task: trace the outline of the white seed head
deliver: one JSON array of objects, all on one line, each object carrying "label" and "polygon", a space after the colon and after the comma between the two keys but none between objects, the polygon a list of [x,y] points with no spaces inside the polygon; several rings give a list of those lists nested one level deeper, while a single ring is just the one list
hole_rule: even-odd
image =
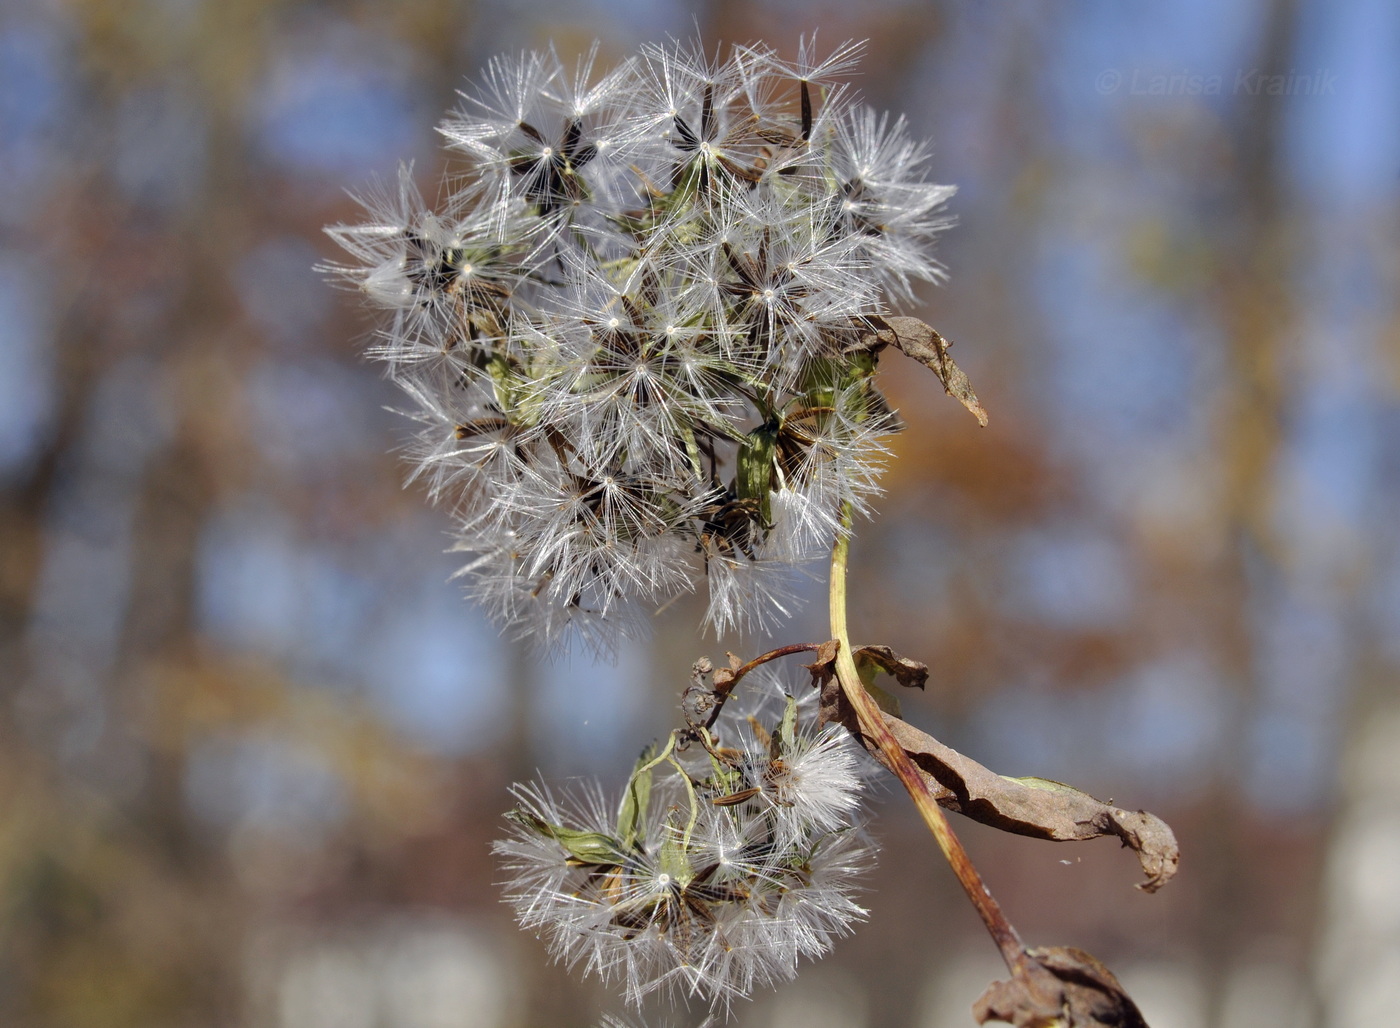
[{"label": "white seed head", "polygon": [[807,39],[791,63],[764,47],[736,47],[724,61],[682,44],[651,45],[610,72],[596,67],[596,48],[570,67],[552,51],[496,59],[440,128],[449,149],[465,160],[445,203],[430,210],[405,166],[396,184],[372,188],[361,198],[367,221],[328,229],[350,258],[326,268],[388,314],[371,351],[413,400],[415,473],[458,519],[456,549],[470,555],[461,577],[501,626],[550,649],[571,634],[606,648],[646,626],[642,610],[702,585],[709,597],[707,622],[717,630],[765,627],[790,610],[792,571],[829,548],[845,507],[867,512],[886,453],[881,437],[898,427],[873,383],[873,361],[856,352],[863,322],[943,273],[931,253],[952,188],[925,181],[925,149],[909,140],[905,125],[857,104],[837,80],[854,69],[861,47],[847,43],[823,59]]},{"label": "white seed head", "polygon": [[517,786],[511,834],[494,845],[507,870],[506,897],[522,926],[542,936],[555,959],[621,987],[632,1005],[656,991],[700,1000],[721,1011],[736,999],[794,977],[800,959],[820,957],[866,913],[853,898],[861,875],[873,864],[874,852],[860,824],[862,776],[854,746],[842,732],[816,728],[813,707],[778,696],[777,703],[725,711],[715,727],[715,742],[654,766],[640,765],[615,809],[593,785],[562,801],[542,785]]}]

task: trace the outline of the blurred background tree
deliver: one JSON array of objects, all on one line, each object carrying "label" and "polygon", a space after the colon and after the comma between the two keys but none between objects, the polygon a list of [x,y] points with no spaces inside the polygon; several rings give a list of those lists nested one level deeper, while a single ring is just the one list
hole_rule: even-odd
[{"label": "blurred background tree", "polygon": [[[795,48],[800,33],[871,40],[859,90],[935,142],[934,174],[962,186],[942,253],[954,277],[918,311],[950,337],[993,417],[984,432],[921,375],[888,376],[906,420],[879,519],[856,542],[853,626],[933,665],[933,685],[905,713],[1004,774],[1042,774],[1167,816],[1183,839],[1184,874],[1156,898],[1131,891],[1136,869],[1107,844],[1059,848],[961,826],[991,885],[1031,941],[1083,944],[1116,968],[1155,1028],[1294,1028],[1389,1023],[1400,1004],[1400,899],[1391,870],[1400,836],[1400,314],[1400,11],[1385,0],[1194,1],[1164,9],[1094,3],[994,9],[967,3],[674,3],[403,0],[392,5],[271,0],[0,0],[0,995],[0,1023],[25,1028],[582,1028],[616,1001],[552,968],[499,907],[490,854],[508,782],[533,772],[621,776],[638,746],[668,723],[691,659],[764,641],[696,639],[697,612],[678,606],[613,670],[577,659],[542,665],[502,643],[449,582],[445,517],[399,486],[397,398],[353,345],[371,321],[310,270],[333,251],[320,226],[355,216],[346,194],[410,158],[429,192],[442,171],[433,125],[491,54],[554,42],[567,55],[600,38],[608,61],[667,34]],[[903,803],[887,804],[871,922],[813,974],[737,1013],[752,1028],[946,1028],[962,1024],[997,960]],[[822,635],[820,584],[785,639]]]}]

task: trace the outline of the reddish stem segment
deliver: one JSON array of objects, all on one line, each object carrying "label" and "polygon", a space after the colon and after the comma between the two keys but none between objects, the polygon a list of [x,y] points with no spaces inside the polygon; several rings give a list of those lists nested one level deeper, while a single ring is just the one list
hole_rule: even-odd
[{"label": "reddish stem segment", "polygon": [[[770,661],[799,653],[816,652],[822,644],[791,644],[767,652],[756,657],[733,670],[720,669],[715,672],[716,684],[712,691],[716,698],[715,705],[708,715],[704,727],[711,728],[715,723],[727,698],[742,678],[759,666]],[[726,676],[721,681],[720,672],[725,672]]]}]

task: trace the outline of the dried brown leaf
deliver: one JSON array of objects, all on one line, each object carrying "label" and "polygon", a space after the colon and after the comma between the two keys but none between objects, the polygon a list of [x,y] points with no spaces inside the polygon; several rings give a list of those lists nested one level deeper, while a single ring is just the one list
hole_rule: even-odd
[{"label": "dried brown leaf", "polygon": [[951,344],[929,325],[917,318],[898,316],[868,318],[872,330],[860,334],[860,348],[877,351],[887,345],[892,345],[934,371],[948,394],[955,398],[976,417],[982,428],[988,425],[987,413],[975,394],[967,375],[956,365],[949,353]]},{"label": "dried brown leaf", "polygon": [[[1137,887],[1153,893],[1175,875],[1179,862],[1179,849],[1170,827],[1152,813],[1119,809],[1072,787],[1044,779],[1020,779],[1001,776],[886,711],[886,725],[920,770],[940,806],[1005,832],[1054,841],[1083,841],[1103,836],[1115,836],[1135,852],[1147,879]],[[831,679],[829,663],[820,659],[809,667],[822,690],[822,720],[840,722],[875,758],[883,760],[878,745],[859,730],[857,720]]]},{"label": "dried brown leaf", "polygon": [[889,646],[884,645],[864,646],[855,650],[853,655],[858,669],[864,664],[871,664],[893,677],[902,687],[924,689],[929,675],[929,670],[927,664],[897,655]]},{"label": "dried brown leaf", "polygon": [[1008,1022],[1018,1028],[1148,1028],[1143,1016],[1112,973],[1092,955],[1072,947],[1044,947],[1025,951],[1026,962],[1007,980],[994,982],[974,1005],[973,1014],[980,1025],[992,1020]]},{"label": "dried brown leaf", "polygon": [[835,660],[841,644],[836,640],[830,640],[820,644],[815,651],[816,655],[812,663],[803,665],[812,675],[813,685],[822,691],[824,705],[826,701],[827,686],[835,680]]}]

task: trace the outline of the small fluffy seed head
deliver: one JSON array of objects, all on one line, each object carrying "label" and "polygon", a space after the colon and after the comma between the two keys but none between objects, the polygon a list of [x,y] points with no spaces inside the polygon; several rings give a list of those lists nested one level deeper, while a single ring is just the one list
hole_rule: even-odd
[{"label": "small fluffy seed head", "polygon": [[509,874],[505,895],[522,926],[542,936],[557,960],[619,986],[634,1006],[654,991],[699,1000],[721,1010],[754,990],[793,978],[801,958],[818,958],[865,913],[853,896],[861,874],[873,864],[873,850],[862,829],[859,804],[863,781],[852,744],[842,735],[814,727],[812,712],[787,701],[765,708],[777,718],[725,710],[713,740],[672,761],[639,766],[618,804],[609,804],[595,785],[563,798],[541,785],[516,786],[511,834],[494,846]]}]

